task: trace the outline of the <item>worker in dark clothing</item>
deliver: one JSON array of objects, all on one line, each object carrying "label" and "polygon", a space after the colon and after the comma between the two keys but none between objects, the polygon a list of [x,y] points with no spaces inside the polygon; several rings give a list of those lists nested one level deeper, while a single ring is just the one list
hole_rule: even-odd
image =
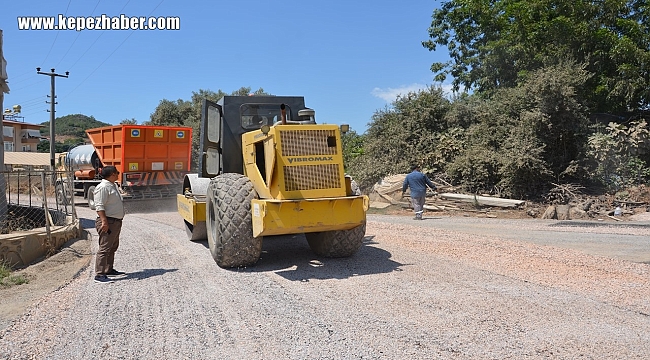
[{"label": "worker in dark clothing", "polygon": [[420,172],[420,165],[413,165],[411,168],[412,172],[407,175],[404,181],[402,191],[402,198],[407,188],[410,188],[410,193],[411,201],[415,214],[415,220],[422,220],[423,208],[425,201],[426,192],[427,186],[435,191],[437,188],[424,174]]}]

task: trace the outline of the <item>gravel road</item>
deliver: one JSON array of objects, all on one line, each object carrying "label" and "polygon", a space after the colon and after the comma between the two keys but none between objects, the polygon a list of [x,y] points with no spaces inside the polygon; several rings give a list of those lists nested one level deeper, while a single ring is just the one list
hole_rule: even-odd
[{"label": "gravel road", "polygon": [[[130,275],[112,284],[95,284],[91,266],[69,285],[50,294],[0,334],[0,359],[457,359],[650,359],[650,263],[650,227],[593,226],[557,226],[559,222],[431,217],[419,223],[407,217],[370,215],[363,247],[352,259],[329,259],[314,257],[303,236],[265,238],[262,258],[256,266],[237,270],[222,270],[215,265],[205,242],[188,242],[179,216],[174,212],[151,214],[130,214],[125,218],[120,248],[116,256],[116,267]],[[77,209],[89,229],[95,214],[86,208]]]}]

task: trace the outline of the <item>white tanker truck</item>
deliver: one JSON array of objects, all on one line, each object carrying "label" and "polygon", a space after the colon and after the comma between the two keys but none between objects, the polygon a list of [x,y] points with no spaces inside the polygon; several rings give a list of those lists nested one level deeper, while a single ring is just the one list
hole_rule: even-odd
[{"label": "white tanker truck", "polygon": [[[92,193],[95,187],[102,180],[100,174],[103,165],[96,152],[94,146],[90,144],[80,145],[63,154],[60,160],[67,172],[73,175],[72,187],[64,186],[65,179],[62,180],[63,182],[57,184],[56,188],[57,198],[61,204],[65,199],[64,187],[72,190],[75,196],[82,196],[84,199],[89,199],[89,206],[91,205],[94,209],[94,203],[92,200]],[[89,198],[89,189],[91,194]]]}]

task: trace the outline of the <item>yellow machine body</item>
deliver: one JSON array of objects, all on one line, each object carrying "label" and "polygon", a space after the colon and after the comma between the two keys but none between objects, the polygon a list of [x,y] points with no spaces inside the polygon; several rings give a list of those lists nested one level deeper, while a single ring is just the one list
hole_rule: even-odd
[{"label": "yellow machine body", "polygon": [[[341,230],[347,230],[365,224],[369,201],[366,195],[352,195],[350,180],[344,173],[340,131],[338,125],[285,125],[275,124],[266,134],[260,130],[251,131],[242,135],[242,146],[244,165],[244,175],[250,179],[258,196],[251,204],[253,231],[253,237],[263,236]],[[177,201],[178,211],[185,221],[194,226],[206,222],[206,201],[178,194]]]},{"label": "yellow machine body", "polygon": [[252,200],[253,236],[257,236],[340,230],[347,230],[365,223],[368,204],[367,196],[353,196],[350,189],[349,180],[344,174],[341,140],[339,127],[335,125],[276,125],[269,128],[268,134],[258,130],[242,134],[242,145],[244,160],[244,173],[251,181],[260,199]]},{"label": "yellow machine body", "polygon": [[253,224],[253,236],[277,235],[338,230],[348,230],[365,223],[365,214],[368,208],[368,198],[364,196],[316,199],[296,200],[252,200]]},{"label": "yellow machine body", "polygon": [[206,219],[206,201],[198,201],[192,197],[187,197],[182,194],[177,194],[177,208],[178,212],[182,218],[192,225],[196,225],[202,222],[205,223]]}]

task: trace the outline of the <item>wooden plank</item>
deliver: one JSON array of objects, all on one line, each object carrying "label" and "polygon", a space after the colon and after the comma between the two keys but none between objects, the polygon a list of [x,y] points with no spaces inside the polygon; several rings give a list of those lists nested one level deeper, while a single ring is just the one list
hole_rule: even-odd
[{"label": "wooden plank", "polygon": [[614,220],[618,221],[622,221],[622,220],[612,216],[608,215],[605,215],[608,217]]},{"label": "wooden plank", "polygon": [[423,208],[427,210],[436,211],[443,211],[445,210],[445,206],[428,205],[424,204],[426,205],[423,205]]},{"label": "wooden plank", "polygon": [[518,200],[490,197],[474,195],[460,194],[450,193],[443,193],[438,196],[443,199],[460,201],[464,202],[473,203],[477,203],[481,205],[503,207],[516,207],[524,204],[524,200]]}]

